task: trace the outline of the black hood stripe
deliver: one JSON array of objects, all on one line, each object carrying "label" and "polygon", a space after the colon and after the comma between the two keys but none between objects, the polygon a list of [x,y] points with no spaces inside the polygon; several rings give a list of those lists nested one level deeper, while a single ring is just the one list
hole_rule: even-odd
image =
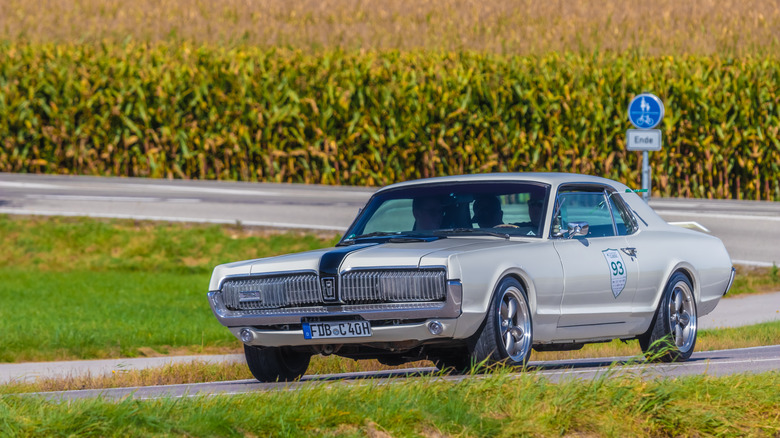
[{"label": "black hood stripe", "polygon": [[377,245],[379,243],[367,243],[365,244],[355,244],[343,247],[338,247],[322,255],[320,260],[319,269],[320,278],[332,277],[337,279],[339,272],[339,268],[344,259],[351,253],[358,250]]}]

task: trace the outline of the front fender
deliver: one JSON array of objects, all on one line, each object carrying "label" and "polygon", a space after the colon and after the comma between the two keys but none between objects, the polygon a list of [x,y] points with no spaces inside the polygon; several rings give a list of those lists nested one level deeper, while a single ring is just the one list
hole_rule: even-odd
[{"label": "front fender", "polygon": [[456,338],[465,338],[475,334],[484,320],[497,285],[503,278],[511,276],[519,280],[525,286],[534,325],[534,338],[542,341],[552,336],[560,314],[560,306],[563,289],[563,271],[557,254],[552,245],[536,244],[513,245],[495,249],[457,254],[452,256],[451,265],[457,264],[463,288],[463,301],[462,312],[456,331]]}]

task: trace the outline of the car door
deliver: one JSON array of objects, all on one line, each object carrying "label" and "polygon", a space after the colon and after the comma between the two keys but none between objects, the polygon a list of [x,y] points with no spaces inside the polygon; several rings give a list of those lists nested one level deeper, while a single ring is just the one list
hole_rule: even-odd
[{"label": "car door", "polygon": [[564,287],[556,338],[563,340],[569,340],[617,337],[624,333],[630,317],[639,277],[638,264],[626,239],[627,228],[624,220],[617,211],[612,188],[596,185],[561,187],[556,197],[556,205],[551,236],[564,272]]}]

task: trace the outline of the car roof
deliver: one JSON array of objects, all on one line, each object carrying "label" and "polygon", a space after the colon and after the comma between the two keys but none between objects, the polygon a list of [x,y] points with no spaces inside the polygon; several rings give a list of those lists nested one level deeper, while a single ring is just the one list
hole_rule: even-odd
[{"label": "car roof", "polygon": [[387,190],[391,190],[406,187],[433,184],[451,183],[497,181],[539,182],[556,186],[567,183],[588,183],[607,184],[621,191],[628,187],[616,181],[605,178],[595,176],[571,173],[546,172],[542,173],[532,172],[523,172],[521,173],[491,173],[460,175],[428,178],[408,181],[394,184],[381,188],[377,193]]}]

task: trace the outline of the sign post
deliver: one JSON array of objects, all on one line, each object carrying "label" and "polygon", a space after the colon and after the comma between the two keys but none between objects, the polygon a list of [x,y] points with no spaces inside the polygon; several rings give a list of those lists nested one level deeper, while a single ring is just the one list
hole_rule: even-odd
[{"label": "sign post", "polygon": [[655,128],[660,122],[664,115],[664,105],[658,97],[649,93],[643,93],[633,98],[628,107],[629,120],[638,129],[628,129],[626,135],[626,146],[628,151],[643,151],[642,181],[643,199],[647,202],[650,196],[651,182],[649,160],[649,151],[659,151],[662,147],[662,137],[661,130]]}]

